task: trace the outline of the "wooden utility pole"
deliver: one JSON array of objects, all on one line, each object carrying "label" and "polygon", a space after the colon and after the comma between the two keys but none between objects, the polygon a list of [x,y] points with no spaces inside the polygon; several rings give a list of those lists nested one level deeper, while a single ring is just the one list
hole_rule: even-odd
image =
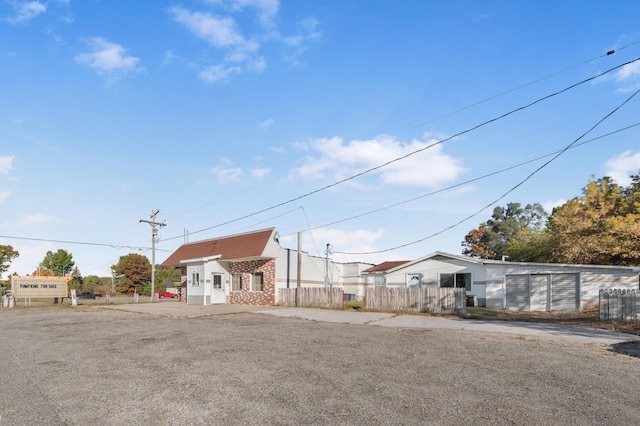
[{"label": "wooden utility pole", "polygon": [[162,222],[163,223],[155,222],[156,215],[159,213],[159,210],[154,210],[150,216],[151,220],[140,220],[140,222],[144,222],[150,224],[152,228],[152,257],[151,264],[152,268],[151,285],[151,301],[155,301],[154,294],[155,296],[155,244],[157,233],[157,226],[161,227],[166,226],[166,223]]},{"label": "wooden utility pole", "polygon": [[300,302],[300,298],[301,276],[301,262],[302,264],[301,255],[301,232],[298,232],[297,237],[298,237],[297,242],[297,268],[296,291],[296,298],[295,302],[297,308]]}]

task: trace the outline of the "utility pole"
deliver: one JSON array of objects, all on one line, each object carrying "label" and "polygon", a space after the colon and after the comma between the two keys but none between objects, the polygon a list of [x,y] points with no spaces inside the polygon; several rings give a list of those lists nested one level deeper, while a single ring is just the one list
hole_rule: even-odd
[{"label": "utility pole", "polygon": [[156,216],[159,212],[159,210],[154,210],[150,216],[151,220],[145,220],[141,219],[140,222],[149,223],[152,228],[152,257],[151,264],[152,268],[151,285],[151,301],[154,301],[155,285],[155,244],[157,233],[157,226],[161,227],[166,226],[166,222],[156,222],[155,220]]},{"label": "utility pole", "polygon": [[301,266],[302,262],[301,255],[301,246],[302,236],[301,232],[297,232],[297,268],[296,291],[295,306],[298,307],[300,303],[301,279]]},{"label": "utility pole", "polygon": [[332,286],[332,282],[330,278],[329,256],[331,253],[331,247],[330,243],[326,243],[326,249],[325,253],[326,257],[325,262],[325,286],[326,288],[330,288]]}]

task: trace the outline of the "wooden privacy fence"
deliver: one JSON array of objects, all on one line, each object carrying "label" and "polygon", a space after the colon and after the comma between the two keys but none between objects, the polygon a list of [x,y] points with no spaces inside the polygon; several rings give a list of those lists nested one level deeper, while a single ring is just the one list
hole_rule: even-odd
[{"label": "wooden privacy fence", "polygon": [[640,293],[636,290],[620,290],[616,289],[612,290],[607,290],[601,289],[599,292],[599,320],[610,320],[627,321],[640,320]]},{"label": "wooden privacy fence", "polygon": [[[339,288],[323,288],[303,287],[299,289],[300,295],[297,307],[342,307],[344,298],[343,289]],[[296,288],[291,288],[287,289],[278,289],[278,305],[292,307],[296,307]]]},{"label": "wooden privacy fence", "polygon": [[464,288],[432,288],[377,287],[373,288],[367,288],[365,302],[365,307],[368,309],[380,310],[403,311],[438,313],[445,313],[463,316],[466,315],[466,292]]}]

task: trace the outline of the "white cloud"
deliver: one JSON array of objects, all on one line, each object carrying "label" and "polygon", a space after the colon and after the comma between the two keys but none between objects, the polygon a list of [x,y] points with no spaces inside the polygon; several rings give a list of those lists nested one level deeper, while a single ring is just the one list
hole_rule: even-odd
[{"label": "white cloud", "polygon": [[218,183],[225,184],[223,183],[237,182],[243,171],[239,168],[231,168],[217,167],[211,169],[211,173],[217,178]]},{"label": "white cloud", "polygon": [[[258,73],[263,71],[266,67],[266,59],[256,53],[261,49],[259,43],[254,40],[247,40],[240,32],[234,19],[230,17],[215,16],[208,13],[191,11],[181,7],[173,7],[168,10],[175,21],[183,26],[195,36],[205,41],[215,48],[226,50],[223,63],[207,67],[199,72],[199,78],[208,83],[212,83],[225,80],[245,70]],[[244,5],[236,4],[237,8]]]},{"label": "white cloud", "polygon": [[631,63],[624,66],[616,73],[616,78],[620,81],[626,81],[633,78],[640,77],[640,60],[635,62]]},{"label": "white cloud", "polygon": [[5,174],[3,175],[9,174],[13,167],[13,164],[14,156],[0,156],[0,174]]},{"label": "white cloud", "polygon": [[39,15],[46,12],[47,8],[47,5],[39,1],[33,1],[25,2],[15,1],[11,3],[15,11],[15,15],[4,19],[11,24],[22,24]]},{"label": "white cloud", "polygon": [[272,127],[275,123],[275,121],[273,118],[269,118],[267,119],[258,125],[258,126],[260,129],[264,129]]},{"label": "white cloud", "polygon": [[[423,142],[415,140],[409,143],[403,143],[388,135],[382,135],[370,140],[353,140],[346,143],[339,137],[318,139],[296,144],[299,148],[308,149],[318,155],[308,155],[301,166],[293,171],[295,175],[305,179],[328,179],[339,180],[386,163],[397,158],[407,157],[374,171],[384,183],[391,184],[433,187],[454,180],[464,171],[461,160],[442,153],[442,145],[435,145],[428,148],[433,142],[429,141]],[[424,150],[415,154],[410,154],[420,150]]]},{"label": "white cloud", "polygon": [[35,213],[37,214],[26,215],[13,225],[18,228],[30,226],[35,225],[42,223],[50,223],[55,221],[55,218],[53,216],[49,216],[41,213]]},{"label": "white cloud", "polygon": [[[324,256],[324,251],[328,242],[331,246],[333,251],[339,251],[345,253],[364,253],[378,250],[377,243],[381,242],[385,235],[385,231],[382,227],[376,230],[358,229],[347,230],[332,228],[319,228],[302,234],[302,241],[303,249],[311,254],[318,256]],[[387,260],[399,259],[398,255],[393,253],[387,252],[367,255],[352,255],[337,253],[330,255],[331,259],[338,262],[344,262],[359,261],[377,264]],[[282,239],[287,244],[295,245],[296,236],[287,236]]]},{"label": "white cloud", "polygon": [[179,7],[173,7],[168,10],[172,14],[175,21],[183,25],[197,37],[205,40],[212,45],[216,47],[223,47],[241,44],[245,42],[243,37],[237,32],[235,20],[231,18],[219,17],[213,16],[207,13],[197,12],[192,12],[186,9]]},{"label": "white cloud", "polygon": [[553,201],[549,201],[542,203],[541,204],[547,214],[551,215],[552,213],[554,208],[562,205],[566,203],[568,201],[564,199],[560,199],[560,200]]},{"label": "white cloud", "polygon": [[9,196],[12,193],[9,191],[1,191],[0,194],[0,202],[4,202]]},{"label": "white cloud", "polygon": [[635,154],[630,151],[626,151],[618,156],[608,160],[605,165],[606,170],[605,174],[610,177],[622,186],[628,186],[631,182],[630,175],[638,174],[640,167],[640,152]]},{"label": "white cloud", "polygon": [[86,53],[76,56],[76,61],[97,70],[101,74],[105,74],[114,77],[120,76],[132,72],[142,71],[144,69],[138,67],[139,58],[126,55],[126,51],[122,46],[108,41],[100,37],[95,37],[87,40],[87,43],[91,49],[91,53]]},{"label": "white cloud", "polygon": [[252,173],[252,176],[257,177],[262,177],[266,175],[270,172],[270,169],[268,168],[261,168],[259,169],[253,169],[251,173]]},{"label": "white cloud", "polygon": [[215,65],[207,68],[201,71],[198,75],[201,80],[207,83],[213,83],[219,81],[228,79],[232,75],[240,72],[242,70],[238,67],[227,67],[224,65]]}]

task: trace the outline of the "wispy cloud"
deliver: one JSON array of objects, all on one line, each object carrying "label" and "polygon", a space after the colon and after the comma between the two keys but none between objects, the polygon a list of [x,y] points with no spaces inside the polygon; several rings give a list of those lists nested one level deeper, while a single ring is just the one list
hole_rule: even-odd
[{"label": "wispy cloud", "polygon": [[14,227],[19,228],[30,226],[42,223],[50,223],[55,221],[55,217],[39,213],[28,215],[22,218],[14,224]]},{"label": "wispy cloud", "polygon": [[[208,83],[227,81],[235,75],[245,72],[262,73],[267,67],[267,58],[260,53],[261,43],[281,43],[288,47],[289,52],[284,56],[288,59],[295,58],[306,49],[306,40],[320,36],[317,19],[310,18],[299,21],[298,33],[292,36],[281,36],[276,27],[279,4],[279,0],[207,0],[206,4],[215,11],[194,10],[179,6],[170,7],[167,11],[171,19],[185,28],[197,38],[205,42],[214,49],[220,51],[220,58],[214,63],[202,64],[198,77]],[[247,24],[250,20],[234,16],[252,14],[257,16],[260,25],[251,27]],[[248,37],[245,33],[252,34]]]},{"label": "wispy cloud", "polygon": [[81,54],[75,57],[77,62],[96,70],[99,74],[108,76],[109,78],[116,79],[121,77],[129,73],[144,71],[144,68],[138,67],[139,58],[132,56],[126,54],[127,50],[120,45],[108,41],[100,37],[95,37],[87,40],[87,43],[91,50],[90,52]]},{"label": "wispy cloud", "polygon": [[183,25],[197,37],[205,40],[214,47],[223,47],[239,45],[245,43],[244,39],[237,30],[235,20],[231,18],[214,16],[208,13],[190,11],[181,7],[173,7],[168,10],[175,21]]},{"label": "wispy cloud", "polygon": [[253,169],[251,172],[252,176],[255,177],[261,177],[267,175],[270,171],[270,169],[268,168],[261,168],[257,169]]},{"label": "wispy cloud", "polygon": [[242,174],[242,170],[239,168],[235,168],[215,167],[210,170],[212,174],[216,177],[218,183],[222,184],[229,183],[237,182]]},{"label": "wispy cloud", "polygon": [[13,168],[13,164],[14,156],[0,156],[0,174],[5,174],[3,175],[9,174],[9,173]]},{"label": "wispy cloud", "polygon": [[268,118],[257,126],[261,129],[266,129],[271,127],[275,124],[275,120],[273,118]]},{"label": "wispy cloud", "polygon": [[0,191],[0,202],[3,202],[10,196],[11,192],[9,191]]},{"label": "wispy cloud", "polygon": [[13,1],[9,3],[13,6],[14,11],[14,15],[5,18],[5,21],[13,25],[19,24],[23,24],[32,19],[46,12],[48,6],[44,3],[39,1]]}]

